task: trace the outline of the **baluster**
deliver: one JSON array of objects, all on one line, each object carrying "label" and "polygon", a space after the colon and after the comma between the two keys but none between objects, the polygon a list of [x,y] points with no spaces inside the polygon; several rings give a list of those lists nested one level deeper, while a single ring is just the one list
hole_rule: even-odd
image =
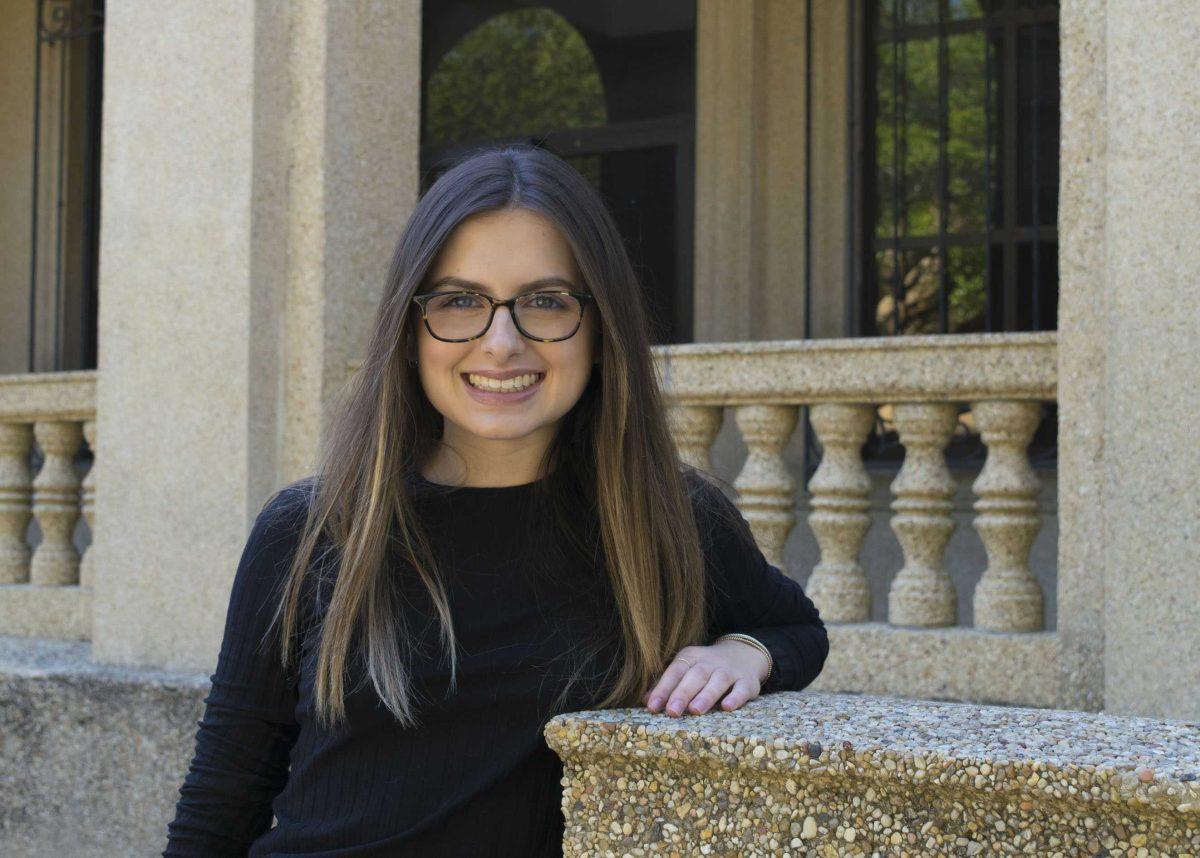
[{"label": "baluster", "polygon": [[758,545],[769,563],[783,570],[782,554],[788,535],[795,522],[795,483],[780,453],[797,424],[798,407],[786,405],[748,405],[735,407],[735,419],[748,450],[748,456],[734,484],[739,496],[738,506],[749,524]]},{"label": "baluster", "polygon": [[874,422],[875,407],[864,404],[825,403],[810,407],[810,419],[822,447],[822,461],[809,483],[812,510],[808,519],[820,548],[820,558],[805,589],[817,605],[824,619],[834,622],[866,622],[869,617],[869,591],[865,574],[857,559],[870,524],[868,513],[870,482],[861,458],[861,448]]},{"label": "baluster", "polygon": [[91,587],[93,580],[93,553],[90,547],[95,544],[95,526],[94,497],[97,468],[95,428],[96,424],[94,420],[88,420],[83,423],[83,434],[93,458],[92,464],[84,478],[81,487],[81,512],[89,528],[90,540],[81,557],[80,564],[79,582],[81,587]]},{"label": "baluster", "polygon": [[905,454],[902,467],[890,487],[895,495],[891,525],[903,549],[904,565],[892,583],[889,593],[889,620],[892,624],[930,627],[955,625],[956,619],[956,594],[953,584],[943,566],[945,548],[955,526],[951,514],[955,483],[946,464],[944,451],[957,423],[957,407],[950,403],[907,403],[894,405],[894,419]]},{"label": "baluster", "polygon": [[668,408],[668,418],[670,431],[680,456],[685,463],[708,473],[712,471],[711,448],[722,423],[724,409],[720,406],[705,406],[672,404]]},{"label": "baluster", "polygon": [[80,483],[71,461],[81,441],[81,427],[77,421],[37,421],[33,430],[37,441],[45,455],[44,463],[33,483],[33,512],[42,531],[42,541],[35,550],[31,562],[31,582],[40,585],[68,585],[78,583],[79,556],[70,537],[79,515],[79,497]]},{"label": "baluster", "polygon": [[26,539],[26,532],[32,515],[31,502],[31,476],[29,468],[29,456],[32,440],[32,432],[29,424],[0,422],[0,584],[25,583],[29,578],[30,554]]},{"label": "baluster", "polygon": [[986,464],[972,487],[977,496],[974,525],[986,549],[989,564],[975,590],[974,599],[975,628],[997,631],[1037,631],[1043,629],[1043,594],[1028,565],[1030,550],[1040,524],[1037,514],[1038,480],[1028,462],[1027,449],[1040,418],[1042,407],[1040,403],[1027,401],[988,401],[971,404],[972,413],[987,449]]}]

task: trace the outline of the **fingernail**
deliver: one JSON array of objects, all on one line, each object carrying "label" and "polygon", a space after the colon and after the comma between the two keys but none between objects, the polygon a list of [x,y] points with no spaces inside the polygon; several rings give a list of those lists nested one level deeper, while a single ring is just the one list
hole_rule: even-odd
[{"label": "fingernail", "polygon": [[657,709],[662,703],[662,697],[654,697],[650,699],[649,705],[651,709]]}]

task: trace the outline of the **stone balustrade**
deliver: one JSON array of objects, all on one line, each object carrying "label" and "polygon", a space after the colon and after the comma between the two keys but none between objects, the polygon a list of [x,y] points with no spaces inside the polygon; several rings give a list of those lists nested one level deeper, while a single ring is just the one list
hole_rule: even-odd
[{"label": "stone balustrade", "polygon": [[[831,655],[815,687],[823,690],[940,697],[1054,707],[1057,699],[1058,639],[1045,625],[1043,593],[1029,566],[1030,549],[1038,530],[1038,481],[1026,454],[1046,402],[1056,400],[1056,333],[984,334],[656,346],[654,350],[678,448],[687,462],[711,471],[711,449],[729,409],[748,452],[734,483],[740,507],[768,561],[783,569],[783,548],[796,522],[796,483],[781,453],[797,426],[800,406],[805,406],[821,449],[821,463],[810,480],[809,523],[821,552],[805,588],[830,627]],[[903,551],[903,566],[889,586],[886,623],[872,622],[869,583],[858,558],[871,522],[868,513],[870,483],[860,453],[881,407],[889,409],[906,457],[892,484],[891,526]],[[957,592],[942,558],[955,525],[951,501],[955,486],[943,455],[964,407],[987,449],[986,463],[972,485],[975,496],[973,525],[987,553],[987,565],[973,592],[974,626],[962,627],[956,619]],[[988,668],[993,663],[1005,663],[1004,676]]]},{"label": "stone balustrade", "polygon": [[1200,724],[1079,712],[809,692],[767,694],[734,711],[670,717],[640,709],[616,709],[562,714],[548,721],[543,735],[563,761],[564,854],[570,856],[727,855],[750,856],[890,856],[1023,854],[1062,858],[1079,855],[1200,856]]},{"label": "stone balustrade", "polygon": [[[95,526],[93,504],[95,485],[94,466],[81,480],[74,463],[82,443],[95,450],[95,371],[75,371],[0,376],[0,634],[84,640],[90,637],[93,570],[89,551],[77,547],[75,532],[81,516],[91,532]],[[42,462],[35,476],[30,469],[35,445]],[[30,523],[35,525],[40,538],[30,539]]]}]

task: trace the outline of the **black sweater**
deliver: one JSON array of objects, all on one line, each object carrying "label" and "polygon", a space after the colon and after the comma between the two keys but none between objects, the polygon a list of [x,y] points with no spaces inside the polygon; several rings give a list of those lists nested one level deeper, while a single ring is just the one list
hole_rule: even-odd
[{"label": "black sweater", "polygon": [[[281,669],[274,635],[260,648],[303,521],[309,480],[291,484],[265,505],[253,524],[235,575],[220,652],[191,761],[169,829],[165,856],[269,855],[372,856],[561,856],[561,761],[546,745],[541,730],[553,714],[590,708],[601,699],[622,651],[612,593],[596,549],[587,557],[533,506],[534,486],[446,488],[417,477],[411,484],[419,514],[446,582],[460,658],[455,692],[448,695],[449,667],[443,660],[432,602],[414,576],[398,576],[409,629],[419,645],[411,660],[421,727],[402,730],[379,699],[365,673],[352,661],[347,684],[347,726],[331,732],[317,727],[314,708],[315,635],[307,636],[298,673]],[[737,630],[754,636],[770,649],[775,667],[762,692],[803,689],[820,673],[829,649],[825,626],[800,585],[766,562],[738,511],[717,488],[689,474],[708,572],[710,637]],[[553,705],[572,668],[585,668],[563,704]],[[328,605],[327,587],[310,592],[306,605]]]}]

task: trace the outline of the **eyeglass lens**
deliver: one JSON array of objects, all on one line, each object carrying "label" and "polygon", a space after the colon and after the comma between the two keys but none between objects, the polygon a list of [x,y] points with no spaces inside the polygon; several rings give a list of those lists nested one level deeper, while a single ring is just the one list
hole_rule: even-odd
[{"label": "eyeglass lens", "polygon": [[[533,293],[519,297],[513,308],[516,324],[531,336],[544,339],[555,339],[569,336],[579,323],[582,315],[580,301],[570,295],[554,293]],[[432,333],[436,336],[448,339],[463,339],[475,337],[483,333],[491,315],[490,304],[480,296],[465,292],[435,294],[426,306],[426,317]]]}]

